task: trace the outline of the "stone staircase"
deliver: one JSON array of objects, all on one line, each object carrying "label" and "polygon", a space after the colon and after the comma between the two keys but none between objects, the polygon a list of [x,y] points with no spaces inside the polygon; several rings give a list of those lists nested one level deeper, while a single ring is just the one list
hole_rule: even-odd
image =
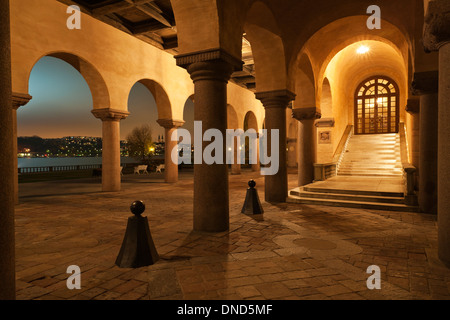
[{"label": "stone staircase", "polygon": [[400,139],[399,134],[378,134],[376,135],[356,135],[352,136],[349,142],[342,161],[338,169],[338,175],[345,176],[402,176],[403,172],[400,150]]},{"label": "stone staircase", "polygon": [[313,205],[323,205],[339,207],[347,207],[394,211],[417,211],[417,207],[407,205],[405,201],[403,171],[400,148],[400,138],[398,134],[383,134],[381,135],[355,135],[350,138],[342,160],[337,170],[337,176],[327,180],[314,183],[290,191],[288,202]]}]

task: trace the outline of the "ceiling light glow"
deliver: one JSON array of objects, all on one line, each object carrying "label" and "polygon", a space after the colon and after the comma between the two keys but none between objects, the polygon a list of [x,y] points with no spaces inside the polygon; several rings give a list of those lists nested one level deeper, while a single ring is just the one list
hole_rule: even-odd
[{"label": "ceiling light glow", "polygon": [[357,49],[357,53],[360,54],[364,54],[370,51],[370,48],[368,46],[362,45]]}]

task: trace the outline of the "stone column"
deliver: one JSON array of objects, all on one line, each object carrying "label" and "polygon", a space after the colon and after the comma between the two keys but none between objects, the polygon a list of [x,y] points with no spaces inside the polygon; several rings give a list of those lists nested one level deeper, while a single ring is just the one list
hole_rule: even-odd
[{"label": "stone column", "polygon": [[[217,129],[223,134],[223,163],[207,165],[202,158],[201,164],[194,164],[194,209],[193,226],[195,231],[212,232],[222,232],[229,229],[229,201],[228,178],[228,166],[226,162],[226,140],[227,118],[227,84],[233,71],[242,69],[242,61],[219,49],[190,54],[180,55],[176,57],[178,65],[186,68],[194,82],[195,92],[195,103],[194,120],[202,122],[202,136],[208,129]],[[212,142],[203,142],[201,150],[195,149],[195,158]]]},{"label": "stone column", "polygon": [[96,118],[102,119],[102,190],[105,192],[111,192],[120,191],[121,187],[121,183],[120,166],[121,162],[120,151],[120,120],[125,119],[129,114],[128,112],[106,108],[107,109],[94,109],[92,112]]},{"label": "stone column", "polygon": [[14,217],[14,155],[13,138],[12,103],[11,98],[12,94],[11,75],[11,57],[9,0],[0,0],[0,143],[1,147],[0,152],[0,170],[1,174],[0,185],[0,289],[0,300],[10,300],[15,299],[15,240]]},{"label": "stone column", "polygon": [[[234,175],[240,175],[241,173],[241,167],[240,160],[238,156],[239,152],[238,152],[240,147],[242,147],[237,143],[237,139],[234,139],[234,156],[233,154],[234,159],[234,163],[232,164],[231,165],[231,174]],[[244,152],[244,150],[239,150],[242,152]]]},{"label": "stone column", "polygon": [[450,97],[450,2],[446,0],[430,1],[425,21],[423,42],[426,50],[439,52],[439,92],[438,103],[439,107],[438,116],[438,249],[439,257],[446,265],[450,267],[450,198],[448,195],[450,188],[450,138]]},{"label": "stone column", "polygon": [[257,162],[256,164],[252,164],[252,172],[260,172],[261,169],[260,164],[260,146],[259,133],[257,133],[257,138],[258,136],[257,143],[256,151],[257,153]]},{"label": "stone column", "polygon": [[298,166],[297,161],[296,148],[298,139],[296,138],[289,138],[287,139],[288,155],[288,167],[291,168]]},{"label": "stone column", "polygon": [[286,90],[279,90],[281,91],[276,91],[257,93],[256,98],[262,101],[266,114],[266,128],[268,131],[268,135],[267,139],[268,143],[268,154],[270,157],[271,143],[271,131],[275,129],[279,129],[279,169],[277,174],[265,176],[265,201],[270,202],[279,203],[286,202],[288,195],[287,158],[286,148],[287,144],[286,109],[289,103],[296,98],[294,94]]},{"label": "stone column", "polygon": [[437,214],[437,166],[438,130],[436,123],[438,116],[438,72],[429,72],[415,73],[412,85],[412,94],[420,96],[420,116],[419,139],[420,152],[419,157],[419,194],[418,199],[421,212],[433,214]]},{"label": "stone column", "polygon": [[293,117],[301,123],[299,123],[298,144],[299,149],[298,152],[299,156],[298,161],[298,185],[303,186],[312,183],[314,179],[314,168],[316,149],[315,151],[316,129],[314,124],[315,120],[320,119],[321,115],[316,107],[309,108],[299,108],[293,109]]},{"label": "stone column", "polygon": [[408,99],[406,108],[406,112],[410,114],[412,118],[412,128],[408,128],[412,136],[411,143],[411,147],[410,145],[412,155],[411,164],[417,168],[419,168],[420,150],[420,100],[419,96],[414,98]]},{"label": "stone column", "polygon": [[17,111],[21,106],[25,106],[32,98],[31,96],[27,94],[13,93],[12,100],[12,110],[13,132],[13,141],[14,163],[14,200],[16,205],[19,204],[19,196],[18,175],[18,163],[17,152],[18,148],[17,143]]},{"label": "stone column", "polygon": [[157,121],[161,126],[165,128],[165,168],[164,170],[166,183],[176,183],[178,180],[178,163],[174,163],[172,159],[172,150],[178,147],[178,141],[172,141],[172,134],[176,133],[177,129],[183,126],[185,122],[181,120],[161,119]]}]

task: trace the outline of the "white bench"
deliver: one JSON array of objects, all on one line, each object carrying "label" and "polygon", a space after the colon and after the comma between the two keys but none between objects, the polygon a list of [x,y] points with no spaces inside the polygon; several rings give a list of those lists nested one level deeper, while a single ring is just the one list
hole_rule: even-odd
[{"label": "white bench", "polygon": [[159,165],[156,169],[156,173],[162,173],[163,168],[165,171],[165,165],[163,164],[161,165]]},{"label": "white bench", "polygon": [[141,174],[141,170],[143,174],[148,174],[147,168],[149,167],[146,165],[140,165],[135,167],[134,168],[134,174]]}]

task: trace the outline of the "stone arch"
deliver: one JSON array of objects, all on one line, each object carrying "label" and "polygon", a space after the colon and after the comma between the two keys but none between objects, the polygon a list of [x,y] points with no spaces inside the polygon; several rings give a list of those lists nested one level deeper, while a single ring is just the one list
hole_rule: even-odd
[{"label": "stone arch", "polygon": [[330,82],[328,78],[324,78],[323,82],[322,83],[320,101],[320,108],[322,116],[326,118],[332,117],[333,113],[333,108],[332,92]]},{"label": "stone arch", "polygon": [[315,78],[314,73],[310,59],[308,55],[305,52],[301,57],[299,61],[298,69],[296,71],[295,82],[296,98],[294,102],[294,108],[308,108],[316,106],[316,99]]},{"label": "stone arch", "polygon": [[183,126],[183,128],[187,130],[191,133],[191,138],[193,142],[194,136],[194,123],[195,119],[194,112],[194,96],[192,93],[186,100],[183,110],[183,119],[185,122]]},{"label": "stone arch", "polygon": [[255,115],[252,111],[248,111],[244,119],[244,129],[253,129],[257,131],[258,131],[258,124],[257,119]]},{"label": "stone arch", "polygon": [[[344,17],[338,17],[328,23],[317,29],[315,33],[300,41],[300,35],[297,43],[297,48],[293,52],[290,71],[290,77],[295,77],[295,73],[299,66],[302,55],[305,53],[314,58],[313,65],[317,80],[320,81],[324,75],[328,65],[336,54],[348,46],[356,42],[370,40],[381,41],[391,46],[400,54],[404,57],[405,61],[408,59],[408,52],[410,45],[410,41],[401,28],[387,20],[382,19],[382,29],[369,32],[366,26],[367,15],[351,15]],[[387,15],[383,15],[383,19],[387,17]]]},{"label": "stone arch", "polygon": [[272,12],[267,5],[260,1],[255,1],[247,13],[246,21],[244,25],[244,31],[248,40],[251,44],[255,63],[256,77],[256,91],[261,92],[290,89],[288,82],[286,61],[284,44],[281,35],[281,31]]},{"label": "stone arch", "polygon": [[157,82],[153,80],[149,79],[143,79],[136,81],[142,84],[150,91],[153,96],[155,100],[158,112],[158,119],[172,119],[172,109],[170,100],[164,88]]},{"label": "stone arch", "polygon": [[[83,58],[77,55],[66,52],[58,51],[45,54],[35,61],[33,67],[37,64],[36,63],[44,57],[50,57],[57,58],[69,64],[81,74],[85,80],[89,87],[92,96],[94,109],[102,109],[111,107],[109,90],[103,77],[99,72],[93,65]],[[33,68],[30,68],[27,79],[29,79]]]}]

